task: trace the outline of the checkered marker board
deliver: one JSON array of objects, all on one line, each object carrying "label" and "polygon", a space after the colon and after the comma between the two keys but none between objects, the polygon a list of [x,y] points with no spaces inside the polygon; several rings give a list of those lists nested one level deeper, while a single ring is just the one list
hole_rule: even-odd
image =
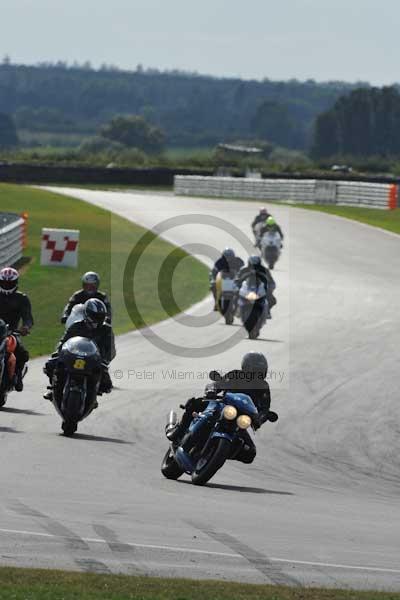
[{"label": "checkered marker board", "polygon": [[78,267],[79,230],[71,230],[42,228],[41,255],[41,265],[46,266],[55,266]]}]

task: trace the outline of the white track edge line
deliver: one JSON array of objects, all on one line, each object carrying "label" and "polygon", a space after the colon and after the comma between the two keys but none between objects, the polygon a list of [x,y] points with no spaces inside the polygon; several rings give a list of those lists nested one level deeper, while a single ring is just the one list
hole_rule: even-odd
[{"label": "white track edge line", "polygon": [[[268,557],[269,561],[289,564],[293,564],[342,569],[351,570],[357,570],[378,572],[387,573],[400,574],[400,569],[395,569],[380,567],[353,565],[346,565],[338,563],[334,563],[310,561],[291,559],[286,559],[275,557]],[[178,547],[160,545],[140,544],[128,542],[124,542],[126,545],[138,548],[162,550],[173,552],[185,552],[193,554],[198,554],[231,558],[244,558],[239,554],[210,551]],[[59,539],[69,539],[68,536],[60,536],[52,534],[22,530],[5,529],[1,527],[0,532],[20,535]],[[88,543],[107,544],[107,541],[99,538],[81,538],[84,542]]]}]

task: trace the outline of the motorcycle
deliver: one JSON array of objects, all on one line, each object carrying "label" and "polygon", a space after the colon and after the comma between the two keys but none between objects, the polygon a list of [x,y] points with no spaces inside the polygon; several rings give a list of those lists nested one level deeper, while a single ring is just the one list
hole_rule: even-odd
[{"label": "motorcycle", "polygon": [[280,255],[282,244],[281,237],[278,232],[265,232],[261,239],[261,252],[264,259],[268,266],[272,270]]},{"label": "motorcycle", "polygon": [[238,303],[241,320],[248,334],[250,339],[256,339],[259,335],[261,328],[265,324],[269,309],[266,290],[264,284],[256,281],[252,282],[248,280],[244,281],[239,291],[239,299]]},{"label": "motorcycle", "polygon": [[69,339],[63,344],[57,357],[52,379],[52,386],[53,396],[52,403],[62,419],[62,429],[65,436],[71,436],[76,432],[79,422],[86,418],[97,405],[97,396],[99,389],[104,365],[98,348],[94,341],[84,337],[77,336]]},{"label": "motorcycle", "polygon": [[233,276],[230,272],[224,271],[220,271],[217,275],[215,283],[216,287],[216,295],[217,303],[220,313],[225,318],[225,322],[228,326],[233,324],[236,307],[236,293]]},{"label": "motorcycle", "polygon": [[[14,353],[17,346],[17,336],[19,332],[15,331],[4,336],[0,343],[0,407],[3,407],[6,403],[8,395],[14,388],[16,369],[16,358]],[[24,377],[27,371],[27,366],[25,366],[22,375]]]},{"label": "motorcycle", "polygon": [[[247,394],[226,392],[220,396],[216,395],[214,399],[209,403],[205,412],[195,416],[183,441],[189,436],[193,436],[193,445],[189,450],[185,450],[181,447],[171,444],[162,462],[161,471],[165,478],[176,480],[185,472],[191,475],[192,484],[203,485],[209,481],[224,464],[226,460],[235,458],[242,449],[244,442],[240,434],[252,426],[258,418],[258,412],[251,398]],[[176,423],[176,413],[172,410],[169,417],[169,423]]]}]

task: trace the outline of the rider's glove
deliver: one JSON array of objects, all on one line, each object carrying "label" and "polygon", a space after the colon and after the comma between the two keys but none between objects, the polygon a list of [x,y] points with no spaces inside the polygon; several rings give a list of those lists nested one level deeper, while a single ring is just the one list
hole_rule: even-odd
[{"label": "rider's glove", "polygon": [[208,399],[214,399],[216,398],[218,393],[218,389],[216,384],[217,383],[213,382],[212,383],[208,383],[205,388],[205,397]]}]

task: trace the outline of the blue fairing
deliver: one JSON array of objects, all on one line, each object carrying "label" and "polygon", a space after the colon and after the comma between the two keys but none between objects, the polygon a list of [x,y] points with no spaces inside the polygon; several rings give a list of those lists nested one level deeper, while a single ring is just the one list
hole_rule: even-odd
[{"label": "blue fairing", "polygon": [[240,414],[245,414],[251,417],[256,416],[258,413],[257,409],[249,395],[241,393],[237,393],[227,392],[224,397],[224,403],[230,405],[235,406]]}]

